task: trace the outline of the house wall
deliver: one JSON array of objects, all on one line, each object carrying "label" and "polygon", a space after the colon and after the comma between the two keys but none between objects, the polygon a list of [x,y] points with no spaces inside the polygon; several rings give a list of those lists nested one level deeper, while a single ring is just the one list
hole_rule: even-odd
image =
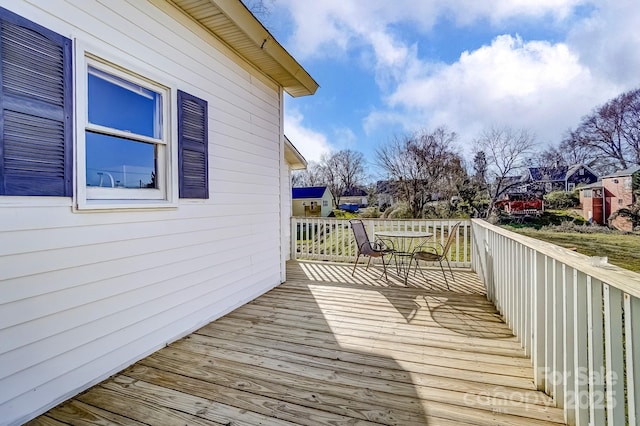
[{"label": "house wall", "polygon": [[602,225],[605,223],[603,215],[603,204],[602,191],[600,188],[595,190],[590,190],[591,196],[585,197],[585,190],[580,191],[580,201],[582,208],[582,215],[585,220],[590,220],[595,223]]},{"label": "house wall", "polygon": [[312,202],[319,206],[320,206],[320,217],[328,217],[333,210],[333,199],[330,192],[326,190],[321,198],[294,199],[292,202],[292,206],[293,216],[300,217],[305,217],[305,206],[310,206]]},{"label": "house wall", "polygon": [[[609,217],[615,212],[628,206],[633,203],[632,182],[632,176],[625,176],[623,177],[617,177],[603,178],[602,182],[607,194],[607,201],[609,209],[607,211],[607,217]],[[627,218],[619,217],[612,221],[611,225],[621,230],[630,231],[632,230],[632,224]]]},{"label": "house wall", "polygon": [[43,197],[0,197],[0,424],[21,423],[116,372],[161,347],[254,298],[281,282],[281,188],[281,89],[235,55],[200,26],[184,27],[189,18],[166,3],[161,8],[136,0],[90,0],[4,1],[2,6],[62,35],[84,41],[139,69],[152,69],[154,79],[209,101],[209,200],[179,200],[177,208],[107,211],[73,212],[71,198]]}]

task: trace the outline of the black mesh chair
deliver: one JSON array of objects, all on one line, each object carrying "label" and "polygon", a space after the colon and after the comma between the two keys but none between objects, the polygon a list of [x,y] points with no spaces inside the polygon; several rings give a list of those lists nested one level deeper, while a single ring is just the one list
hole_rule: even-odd
[{"label": "black mesh chair", "polygon": [[388,280],[386,268],[388,261],[386,264],[384,256],[389,255],[393,256],[394,253],[393,244],[389,241],[382,240],[378,239],[373,242],[370,241],[364,225],[362,221],[357,219],[352,219],[350,222],[354,235],[357,246],[357,256],[352,273],[352,276],[354,276],[360,255],[369,257],[365,271],[368,270],[371,258],[381,258],[383,266],[383,273],[386,279]]},{"label": "black mesh chair", "polygon": [[[450,289],[442,261],[445,260],[448,266],[453,281],[455,281],[448,259],[448,253],[454,240],[457,236],[460,223],[457,223],[450,229],[448,237],[444,245],[437,243],[441,249],[435,248],[428,248],[425,250],[418,251],[413,254],[413,258],[416,262],[416,269],[418,269],[418,261],[423,260],[421,261],[433,262],[438,261],[440,265],[445,281],[448,290]],[[414,275],[415,277],[415,270]]]}]

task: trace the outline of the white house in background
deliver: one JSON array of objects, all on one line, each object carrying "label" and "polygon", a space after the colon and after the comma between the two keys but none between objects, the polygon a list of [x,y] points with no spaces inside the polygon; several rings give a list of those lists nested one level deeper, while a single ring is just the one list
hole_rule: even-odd
[{"label": "white house in background", "polygon": [[342,194],[340,198],[340,204],[354,204],[360,207],[368,207],[368,193],[361,188],[357,187],[353,187],[345,190]]},{"label": "white house in background", "polygon": [[[288,173],[286,182],[283,182],[282,191],[286,191],[288,195],[288,202],[282,206],[282,216],[283,224],[282,228],[283,234],[283,242],[289,242],[291,235],[291,227],[289,225],[292,214],[292,201],[291,172],[295,170],[303,170],[307,168],[307,161],[297,149],[285,135],[285,160],[288,166]],[[287,247],[283,247],[286,251],[284,255],[285,260],[291,260],[291,245],[286,243]]]},{"label": "white house in background", "polygon": [[318,186],[316,187],[304,187],[292,189],[292,200],[293,216],[304,217],[312,216],[323,217],[328,217],[334,209],[334,200],[332,194],[326,186]]},{"label": "white house in background", "polygon": [[238,0],[58,1],[3,0],[0,10],[1,39],[0,154],[0,424],[20,424],[263,293],[285,280],[290,212],[289,166],[300,167],[283,134],[283,92],[295,96],[312,95],[319,86]]}]

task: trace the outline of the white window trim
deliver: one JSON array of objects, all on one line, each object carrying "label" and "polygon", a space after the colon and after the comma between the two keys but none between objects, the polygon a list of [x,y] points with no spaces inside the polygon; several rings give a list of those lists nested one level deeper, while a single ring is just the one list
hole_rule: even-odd
[{"label": "white window trim", "polygon": [[[175,208],[178,204],[177,127],[177,110],[175,104],[177,97],[177,85],[165,76],[158,75],[156,70],[149,69],[147,64],[135,63],[132,57],[125,57],[110,50],[75,39],[74,60],[74,104],[75,126],[74,161],[74,211]],[[165,146],[158,158],[158,163],[164,169],[164,173],[158,172],[158,190],[119,189],[114,191],[110,188],[92,188],[88,191],[86,185],[86,140],[85,133],[87,129],[100,131],[101,126],[88,123],[87,96],[88,92],[87,83],[89,65],[133,82],[154,91],[160,92],[163,96],[162,109],[163,120],[162,127],[162,140],[137,135],[136,140],[160,144]],[[109,129],[107,134],[115,134],[114,129]],[[90,199],[94,196],[105,197],[104,199]]]}]

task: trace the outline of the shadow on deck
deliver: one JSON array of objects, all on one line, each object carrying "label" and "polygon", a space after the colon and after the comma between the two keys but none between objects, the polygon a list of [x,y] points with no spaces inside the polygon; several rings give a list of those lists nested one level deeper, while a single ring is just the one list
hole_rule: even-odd
[{"label": "shadow on deck", "polygon": [[485,424],[498,425],[530,425],[563,423],[563,414],[548,396],[534,389],[530,361],[491,303],[486,300],[483,287],[474,273],[457,271],[448,292],[440,270],[425,270],[429,283],[419,275],[410,277],[407,287],[393,274],[388,281],[379,279],[380,268],[360,269],[351,277],[352,265],[321,262],[288,262],[287,282],[235,311],[146,358],[99,385],[57,407],[32,422],[36,424],[194,424],[331,425],[350,424],[441,425]]}]

